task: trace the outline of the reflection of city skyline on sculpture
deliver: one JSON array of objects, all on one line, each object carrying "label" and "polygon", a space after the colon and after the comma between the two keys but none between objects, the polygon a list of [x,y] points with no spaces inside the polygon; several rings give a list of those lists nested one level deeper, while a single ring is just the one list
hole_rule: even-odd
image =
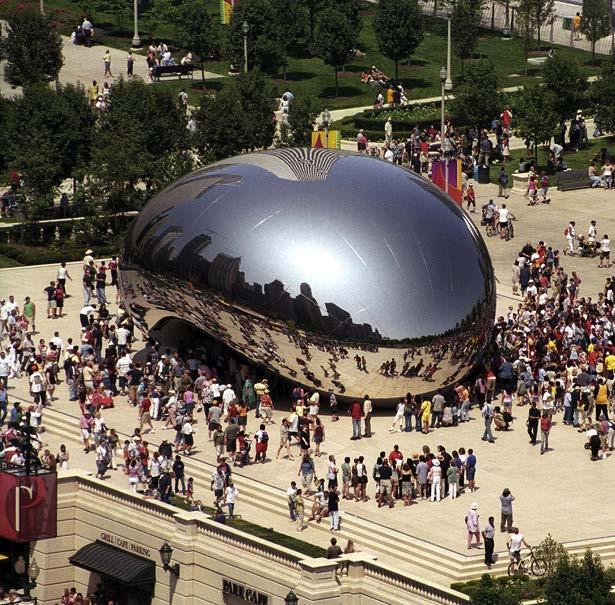
[{"label": "reflection of city skyline on sculpture", "polygon": [[[189,321],[247,357],[289,378],[320,388],[332,388],[356,396],[377,378],[383,378],[382,400],[399,395],[404,384],[414,392],[427,391],[460,378],[469,369],[490,333],[495,304],[495,291],[490,261],[479,234],[459,209],[416,176],[394,166],[362,156],[328,151],[287,150],[248,155],[209,166],[186,177],[160,194],[144,209],[127,236],[122,263],[122,288],[126,295],[132,288],[132,308],[144,330],[154,328],[151,318],[176,317]],[[375,198],[364,180],[367,173],[376,183],[382,199]],[[319,164],[321,154],[326,154],[327,168],[309,169],[309,163]],[[413,386],[429,368],[428,385]],[[369,381],[357,380],[356,372],[370,377]],[[422,365],[417,356],[417,347],[421,347]]]}]

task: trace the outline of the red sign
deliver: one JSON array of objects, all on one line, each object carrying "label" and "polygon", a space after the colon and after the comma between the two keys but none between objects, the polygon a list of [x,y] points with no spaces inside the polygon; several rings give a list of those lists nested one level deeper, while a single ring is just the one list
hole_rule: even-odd
[{"label": "red sign", "polygon": [[0,536],[16,542],[25,542],[56,537],[57,531],[57,478],[56,473],[50,472],[27,476],[21,471],[5,471],[0,471]]}]

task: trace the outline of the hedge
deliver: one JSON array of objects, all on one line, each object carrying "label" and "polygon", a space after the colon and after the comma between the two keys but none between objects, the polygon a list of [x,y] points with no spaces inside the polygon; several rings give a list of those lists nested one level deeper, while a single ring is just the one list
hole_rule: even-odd
[{"label": "hedge", "polygon": [[[77,245],[72,242],[61,243],[57,243],[61,245],[44,246],[46,245],[35,246],[18,243],[0,243],[0,254],[11,259],[23,265],[54,264],[64,261],[69,262],[82,260],[84,255],[85,249],[82,245]],[[96,256],[99,257],[106,257],[118,253],[120,248],[121,242],[118,237],[112,241],[102,244],[93,244]]]}]

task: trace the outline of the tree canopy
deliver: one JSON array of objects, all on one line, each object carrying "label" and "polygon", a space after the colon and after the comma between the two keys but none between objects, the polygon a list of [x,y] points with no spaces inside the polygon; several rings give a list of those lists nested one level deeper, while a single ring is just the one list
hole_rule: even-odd
[{"label": "tree canopy", "polygon": [[547,98],[553,110],[561,122],[574,115],[587,89],[587,77],[579,68],[577,62],[566,60],[557,53],[547,59],[543,66],[543,81],[548,93]]},{"label": "tree canopy", "polygon": [[423,38],[423,18],[421,9],[418,4],[417,0],[380,0],[377,6],[377,12],[374,22],[374,27],[379,48],[383,55],[395,62],[395,78],[398,79],[398,61],[408,58],[413,54]]},{"label": "tree canopy", "polygon": [[615,55],[611,55],[606,59],[602,61],[601,68],[601,73],[599,78],[590,85],[590,95],[595,108],[595,118],[597,126],[602,132],[609,133],[615,132]]},{"label": "tree canopy", "polygon": [[63,64],[62,44],[61,37],[51,26],[51,17],[42,15],[37,11],[31,8],[12,9],[8,17],[9,34],[4,38],[0,38],[0,58],[7,60],[6,76],[9,83],[13,85],[24,85],[41,82],[48,82],[56,79]]},{"label": "tree canopy", "polygon": [[458,116],[463,124],[478,126],[488,123],[500,112],[500,98],[495,67],[490,60],[478,60],[470,63],[463,83],[456,91],[455,96],[451,103],[454,113]]},{"label": "tree canopy", "polygon": [[461,77],[464,78],[464,64],[466,60],[471,58],[477,45],[480,31],[480,19],[482,11],[483,0],[458,0],[454,3],[451,18],[451,32],[452,44],[456,54],[461,59],[462,67]]},{"label": "tree canopy", "polygon": [[611,33],[611,6],[609,0],[583,0],[581,26],[581,30],[586,37],[591,42],[592,50],[592,61],[595,61],[595,47],[597,42]]}]

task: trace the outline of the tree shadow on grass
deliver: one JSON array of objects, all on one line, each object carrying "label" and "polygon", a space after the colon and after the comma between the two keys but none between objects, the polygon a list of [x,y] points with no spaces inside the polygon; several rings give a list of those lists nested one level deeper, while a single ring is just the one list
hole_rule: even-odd
[{"label": "tree shadow on grass", "polygon": [[218,92],[222,89],[223,85],[223,81],[207,80],[205,82],[201,81],[195,81],[191,82],[190,87],[194,92],[199,93]]},{"label": "tree shadow on grass", "polygon": [[346,98],[350,98],[355,97],[361,95],[364,91],[360,88],[343,85],[339,87],[338,95],[336,97],[336,92],[334,86],[323,88],[319,95],[320,98],[330,99],[334,99],[342,97]]},{"label": "tree shadow on grass", "polygon": [[273,82],[280,83],[287,81],[297,81],[308,80],[316,77],[316,74],[312,72],[302,71],[287,71],[286,76],[286,80],[279,78],[273,79]]}]

